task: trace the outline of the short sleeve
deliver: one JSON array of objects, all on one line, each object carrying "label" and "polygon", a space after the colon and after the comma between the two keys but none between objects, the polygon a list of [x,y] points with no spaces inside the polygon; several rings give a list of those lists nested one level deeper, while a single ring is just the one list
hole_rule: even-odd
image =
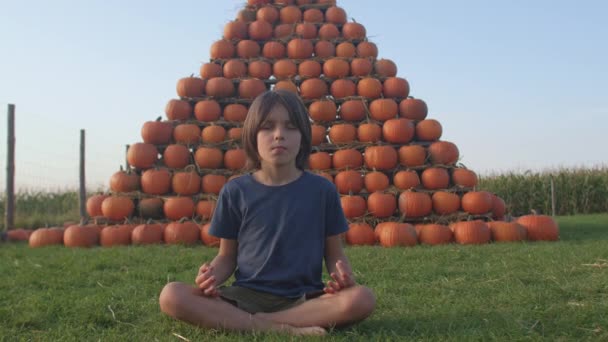
[{"label": "short sleeve", "polygon": [[228,186],[224,186],[220,192],[214,213],[211,220],[211,226],[208,234],[221,238],[236,240],[238,236],[238,232],[241,224],[241,216],[238,211],[238,203],[235,203],[231,198],[231,193]]},{"label": "short sleeve", "polygon": [[341,204],[339,195],[335,188],[332,187],[332,189],[327,191],[327,197],[326,220],[325,219],[326,227],[326,236],[331,236],[339,234],[348,231],[348,223],[344,214]]}]

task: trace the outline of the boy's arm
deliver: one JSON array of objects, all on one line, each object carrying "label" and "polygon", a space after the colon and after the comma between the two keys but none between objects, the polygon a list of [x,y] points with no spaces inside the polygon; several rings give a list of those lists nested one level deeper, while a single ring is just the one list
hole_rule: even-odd
[{"label": "boy's arm", "polygon": [[326,238],[325,249],[325,261],[328,272],[332,279],[328,283],[325,289],[326,292],[330,293],[334,293],[348,287],[352,286],[356,284],[352,271],[352,269],[347,257],[344,252],[340,235],[334,235]]},{"label": "boy's arm", "polygon": [[221,239],[220,241],[220,245],[219,250],[217,255],[211,262],[209,266],[211,266],[213,270],[213,274],[215,278],[215,282],[218,286],[222,284],[232,275],[236,268],[237,246],[237,240]]}]

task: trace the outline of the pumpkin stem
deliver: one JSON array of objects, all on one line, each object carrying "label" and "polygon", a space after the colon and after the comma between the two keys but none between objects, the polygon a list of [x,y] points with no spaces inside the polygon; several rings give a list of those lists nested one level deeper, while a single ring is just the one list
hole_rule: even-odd
[{"label": "pumpkin stem", "polygon": [[162,120],[162,116],[160,116],[154,121],[159,122]]}]

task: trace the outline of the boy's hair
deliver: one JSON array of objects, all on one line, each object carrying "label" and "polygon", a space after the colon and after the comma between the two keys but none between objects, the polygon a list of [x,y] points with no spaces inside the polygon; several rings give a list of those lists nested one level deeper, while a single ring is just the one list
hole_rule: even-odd
[{"label": "boy's hair", "polygon": [[296,157],[296,167],[303,170],[308,166],[308,160],[312,146],[312,141],[311,124],[306,107],[298,95],[290,91],[282,90],[271,90],[263,93],[256,98],[251,105],[244,123],[242,137],[243,147],[247,156],[246,170],[260,169],[261,165],[261,158],[258,152],[257,143],[257,134],[261,125],[266,119],[273,108],[277,105],[281,105],[285,107],[289,114],[290,121],[297,127],[301,134],[301,140],[300,149]]}]

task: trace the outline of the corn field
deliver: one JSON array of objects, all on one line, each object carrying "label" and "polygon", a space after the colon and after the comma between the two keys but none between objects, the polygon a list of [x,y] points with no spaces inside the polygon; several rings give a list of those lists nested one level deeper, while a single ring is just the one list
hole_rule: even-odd
[{"label": "corn field", "polygon": [[550,215],[552,211],[551,194],[551,180],[553,179],[555,195],[555,215],[570,215],[608,212],[608,167],[578,169],[565,168],[540,172],[535,172],[494,174],[480,177],[479,188],[495,193],[505,200],[508,212],[515,216],[518,216],[529,213],[531,209],[537,210],[541,213]]},{"label": "corn field", "polygon": [[[48,226],[60,226],[67,221],[78,222],[79,218],[79,196],[77,190],[60,190],[55,192],[28,190],[15,193],[15,228],[36,228]],[[0,212],[4,218],[5,204],[5,194],[0,199]],[[4,230],[4,220],[1,221],[0,230]]]}]

